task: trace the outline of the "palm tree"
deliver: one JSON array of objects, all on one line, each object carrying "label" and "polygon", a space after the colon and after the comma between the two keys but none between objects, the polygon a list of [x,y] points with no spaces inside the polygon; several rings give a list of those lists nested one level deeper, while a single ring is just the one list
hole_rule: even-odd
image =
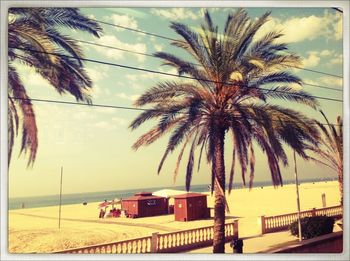
[{"label": "palm tree", "polygon": [[254,147],[258,145],[267,156],[273,184],[283,185],[279,163],[287,166],[288,160],[283,146],[283,142],[291,147],[302,157],[306,157],[304,151],[308,144],[317,144],[318,132],[312,120],[294,110],[267,103],[271,99],[286,100],[303,104],[316,108],[318,102],[305,92],[293,89],[292,84],[301,84],[301,79],[284,70],[301,62],[297,55],[281,53],[288,49],[285,43],[275,43],[282,35],[277,32],[270,32],[258,40],[252,38],[267,20],[270,13],[265,14],[254,22],[245,11],[241,9],[233,14],[228,15],[223,33],[220,35],[207,11],[199,34],[182,23],[172,22],[170,27],[183,38],[171,44],[186,51],[196,63],[184,60],[169,53],[159,52],[154,55],[164,60],[164,64],[176,68],[179,74],[195,78],[195,80],[165,81],[147,91],[135,102],[135,106],[150,106],[131,123],[130,128],[135,129],[148,120],[160,119],[158,123],[135,142],[132,148],[137,149],[141,146],[149,145],[164,135],[170,133],[169,141],[158,169],[159,173],[167,156],[181,145],[174,176],[176,178],[185,148],[190,145],[186,174],[186,190],[189,191],[194,166],[195,150],[199,147],[198,168],[205,148],[207,161],[211,164],[211,187],[215,192],[214,230],[213,253],[224,253],[225,215],[225,177],[224,144],[226,135],[229,131],[232,135],[233,158],[229,181],[229,192],[232,187],[236,157],[240,166],[244,185],[247,170],[250,166],[249,185],[253,185],[255,159]]},{"label": "palm tree", "polygon": [[343,206],[343,121],[340,115],[337,118],[337,122],[336,127],[328,121],[328,119],[322,110],[320,111],[328,126],[328,128],[323,124],[317,121],[316,122],[322,135],[321,142],[321,146],[314,146],[310,149],[319,156],[319,159],[315,158],[310,158],[318,163],[325,165],[337,172],[338,176],[339,187],[340,195],[340,202]]},{"label": "palm tree", "polygon": [[[92,83],[85,71],[82,63],[80,59],[83,58],[82,50],[74,39],[62,33],[62,29],[72,29],[86,32],[98,37],[102,29],[96,22],[86,17],[77,8],[10,8],[9,13],[8,38],[8,57],[9,61],[8,76],[8,165],[10,162],[14,140],[18,134],[18,130],[21,124],[22,133],[21,146],[21,152],[29,152],[28,166],[34,163],[38,147],[37,127],[35,117],[35,113],[31,102],[24,84],[20,76],[16,70],[16,64],[23,64],[32,68],[45,79],[61,94],[68,92],[75,97],[77,101],[91,102],[88,90],[92,87]],[[75,59],[64,56],[51,55],[47,53],[56,53],[75,57]]]}]

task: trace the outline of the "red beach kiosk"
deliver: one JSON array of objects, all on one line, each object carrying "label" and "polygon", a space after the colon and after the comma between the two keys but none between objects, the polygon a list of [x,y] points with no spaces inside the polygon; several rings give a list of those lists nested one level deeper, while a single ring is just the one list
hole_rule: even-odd
[{"label": "red beach kiosk", "polygon": [[174,197],[175,201],[174,202],[174,207],[175,221],[189,221],[193,220],[204,219],[210,217],[210,211],[207,206],[207,195],[198,193],[185,193],[187,194],[178,195]]},{"label": "red beach kiosk", "polygon": [[163,197],[153,196],[151,192],[140,192],[131,197],[122,200],[122,210],[124,210],[128,216],[134,218],[139,217],[143,217],[156,216],[161,215],[168,214],[168,199]]}]

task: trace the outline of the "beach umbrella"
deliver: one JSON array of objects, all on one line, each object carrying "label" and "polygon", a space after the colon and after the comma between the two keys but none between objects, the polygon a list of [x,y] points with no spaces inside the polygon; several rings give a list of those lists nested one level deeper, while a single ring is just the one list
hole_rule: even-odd
[{"label": "beach umbrella", "polygon": [[113,206],[121,203],[121,200],[117,198],[113,199],[110,203],[111,206],[112,204],[112,207],[115,207]]},{"label": "beach umbrella", "polygon": [[110,204],[110,202],[106,201],[103,202],[98,205],[98,208],[107,208]]}]

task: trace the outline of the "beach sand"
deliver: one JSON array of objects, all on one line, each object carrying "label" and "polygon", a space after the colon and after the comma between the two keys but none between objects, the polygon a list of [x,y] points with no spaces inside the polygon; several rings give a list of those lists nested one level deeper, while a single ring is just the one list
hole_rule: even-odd
[{"label": "beach sand", "polygon": [[[174,215],[169,215],[134,219],[122,218],[111,218],[99,219],[98,202],[90,202],[86,204],[62,205],[62,212],[61,229],[58,229],[58,206],[26,209],[9,210],[8,248],[10,253],[44,253],[79,247],[116,241],[150,235],[154,232],[164,233],[174,231],[214,225],[212,219],[187,222],[180,222],[174,221]],[[276,189],[272,187],[255,188],[250,191],[246,189],[235,189],[226,197],[231,212],[227,214],[227,221],[231,221],[235,218],[240,218],[239,225],[239,235],[243,237],[261,233],[257,218],[262,215],[267,216],[297,212],[295,185],[291,184]],[[307,183],[301,184],[299,188],[300,194],[301,210],[305,210],[322,207],[321,193],[325,193],[327,206],[334,206],[339,205],[338,181],[327,181],[329,182]],[[214,197],[208,196],[208,206],[213,208]]]}]

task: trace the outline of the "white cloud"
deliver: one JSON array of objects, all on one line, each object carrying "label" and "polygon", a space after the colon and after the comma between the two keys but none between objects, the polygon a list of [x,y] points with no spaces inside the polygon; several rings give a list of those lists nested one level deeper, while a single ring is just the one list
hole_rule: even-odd
[{"label": "white cloud", "polygon": [[[143,53],[147,52],[147,49],[146,44],[142,43],[137,43],[131,44],[122,42],[113,35],[105,35],[101,37],[97,40],[98,45],[99,44],[106,45],[114,47]],[[112,49],[108,49],[104,47],[94,46],[94,47],[99,53],[108,57],[115,60],[120,60],[125,58],[126,52],[119,50]],[[137,54],[133,54],[127,53],[131,55],[136,58],[139,62],[143,62],[145,60],[145,56],[144,56]]]},{"label": "white cloud", "polygon": [[303,82],[306,83],[314,85],[319,85],[319,82],[318,82],[314,80],[308,79],[304,79]]},{"label": "white cloud", "polygon": [[153,44],[153,46],[157,52],[161,52],[163,50],[164,46],[160,44]]},{"label": "white cloud", "polygon": [[[122,27],[126,27],[134,29],[138,29],[138,24],[136,20],[131,16],[127,15],[123,15],[113,14],[113,15],[109,17],[105,17],[105,19],[112,21],[114,24],[122,26]],[[115,29],[118,31],[122,31],[126,29],[124,29],[119,27],[115,27]]]},{"label": "white cloud", "polygon": [[24,85],[31,85],[45,88],[51,86],[51,84],[38,73],[36,72],[34,68],[25,65],[23,64],[17,63],[16,62],[15,67]]},{"label": "white cloud", "polygon": [[320,52],[321,57],[322,56],[329,56],[334,52],[326,49]]},{"label": "white cloud", "polygon": [[115,112],[115,108],[98,107],[95,107],[94,110],[99,113],[108,114],[116,113]]},{"label": "white cloud", "polygon": [[342,54],[337,54],[333,56],[335,57],[331,59],[329,63],[330,63],[330,65],[342,64],[343,60],[343,58]]},{"label": "white cloud", "polygon": [[343,80],[341,78],[337,78],[329,76],[323,76],[318,79],[324,84],[331,87],[336,87],[334,86],[342,87],[343,85]]},{"label": "white cloud", "polygon": [[339,35],[341,31],[341,17],[330,13],[326,11],[323,16],[317,16],[313,15],[305,17],[294,17],[286,20],[282,20],[274,17],[270,17],[270,20],[263,25],[258,32],[255,39],[258,39],[267,33],[273,30],[281,31],[285,35],[280,38],[280,40],[288,43],[299,42],[306,40],[313,40],[320,36],[324,36],[328,39],[334,39],[339,40],[340,36]]},{"label": "white cloud", "polygon": [[319,53],[321,57],[326,57],[331,60],[329,62],[331,65],[336,64],[341,64],[343,60],[343,55],[340,53],[338,53],[333,50],[329,50],[325,49],[326,50],[323,50]]},{"label": "white cloud", "polygon": [[113,124],[109,123],[111,122],[105,121],[99,121],[95,123],[94,126],[94,127],[107,130],[110,130],[114,128]]},{"label": "white cloud", "polygon": [[302,64],[303,62],[303,67],[307,68],[314,67],[318,65],[321,59],[320,58],[318,53],[313,51],[308,53],[309,54],[308,57],[303,59]]},{"label": "white cloud", "polygon": [[109,68],[105,66],[94,66],[92,67],[86,67],[86,70],[88,75],[94,83],[103,79],[107,77],[108,77],[108,73]]},{"label": "white cloud", "polygon": [[126,119],[118,117],[114,117],[113,116],[112,121],[114,124],[120,125],[122,126],[127,124],[127,123]]},{"label": "white cloud", "polygon": [[93,83],[93,87],[92,88],[88,90],[89,94],[92,95],[93,98],[97,98],[101,96],[106,96],[110,95],[110,90],[106,87],[102,88],[100,87],[98,82],[104,79],[109,77],[109,68],[106,66],[98,65],[100,66],[91,66],[86,68],[86,69],[88,75],[91,79]]},{"label": "white cloud", "polygon": [[96,20],[96,18],[93,14],[89,14],[88,17],[89,18],[95,20]]},{"label": "white cloud", "polygon": [[116,97],[127,100],[131,101],[135,101],[139,96],[138,94],[130,95],[127,94],[123,92],[119,93],[118,94],[117,92]]},{"label": "white cloud", "polygon": [[337,53],[333,50],[329,50],[325,49],[326,50],[318,51],[314,51],[308,52],[308,56],[303,59],[303,67],[315,67],[320,64],[322,58],[322,63],[326,64],[329,68],[333,65],[342,64],[343,60],[343,58],[342,54]]},{"label": "white cloud", "polygon": [[78,120],[92,118],[92,115],[85,109],[87,108],[81,109],[83,108],[76,108],[74,111],[73,117],[74,119],[78,119]]},{"label": "white cloud", "polygon": [[342,39],[343,35],[343,30],[342,21],[343,23],[342,16],[340,15],[337,16],[337,21],[332,25],[334,25],[335,35],[335,39],[338,40]]},{"label": "white cloud", "polygon": [[136,81],[138,76],[139,75],[133,74],[129,74],[125,75],[126,78],[131,81]]},{"label": "white cloud", "polygon": [[[126,78],[132,82],[133,82],[139,85],[139,86],[143,86],[144,85],[143,83],[147,80],[162,81],[167,80],[171,81],[172,80],[178,80],[178,78],[170,76],[170,75],[157,74],[144,72],[144,73],[131,74],[125,75]],[[178,73],[176,69],[175,68],[165,67],[162,66],[154,70],[161,72],[165,72],[163,73],[178,75]]]},{"label": "white cloud", "polygon": [[94,127],[105,130],[110,131],[116,129],[117,127],[124,126],[127,124],[127,120],[119,117],[113,117],[109,119],[111,120],[106,120],[98,121],[93,124]]},{"label": "white cloud", "polygon": [[107,88],[109,87],[103,87],[103,88],[96,84],[94,84],[93,88],[91,88],[90,94],[94,97],[92,98],[97,98],[103,96],[105,97],[110,95],[111,93],[111,91]]},{"label": "white cloud", "polygon": [[183,20],[187,19],[196,20],[200,18],[200,14],[197,14],[187,8],[175,8],[157,9],[153,8],[152,10],[151,8],[151,13],[152,13],[163,18],[168,19],[175,21]]}]

